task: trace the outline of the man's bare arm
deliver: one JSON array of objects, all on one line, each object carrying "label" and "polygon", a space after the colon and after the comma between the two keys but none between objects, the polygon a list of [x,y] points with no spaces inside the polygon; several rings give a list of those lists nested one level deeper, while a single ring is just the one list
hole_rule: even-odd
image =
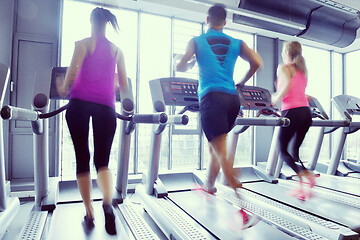
[{"label": "man's bare arm", "polygon": [[243,86],[255,73],[263,64],[262,60],[260,55],[253,50],[248,47],[245,42],[242,42],[239,56],[250,64],[250,68],[243,78],[237,85]]},{"label": "man's bare arm", "polygon": [[[191,39],[188,44],[186,50],[185,54],[182,56],[180,61],[176,66],[176,71],[184,72],[192,68],[194,65],[196,61],[195,54],[195,43],[193,39]],[[174,61],[176,61],[179,55],[177,55],[174,59]]]}]

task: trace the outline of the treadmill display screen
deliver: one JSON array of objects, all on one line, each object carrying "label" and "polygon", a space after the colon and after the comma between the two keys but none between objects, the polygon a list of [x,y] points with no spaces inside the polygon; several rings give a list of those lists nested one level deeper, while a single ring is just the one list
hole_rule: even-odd
[{"label": "treadmill display screen", "polygon": [[242,90],[241,92],[245,100],[260,101],[267,101],[267,99],[265,95],[262,91],[258,90]]},{"label": "treadmill display screen", "polygon": [[56,85],[62,83],[65,79],[66,72],[67,68],[65,67],[54,67],[52,70],[51,82],[50,89],[50,99],[67,99],[67,95],[66,97],[62,97],[58,94]]},{"label": "treadmill display screen", "polygon": [[178,82],[171,82],[170,87],[171,85],[171,90],[173,94],[178,95],[196,96],[197,94],[197,85],[192,83]]}]

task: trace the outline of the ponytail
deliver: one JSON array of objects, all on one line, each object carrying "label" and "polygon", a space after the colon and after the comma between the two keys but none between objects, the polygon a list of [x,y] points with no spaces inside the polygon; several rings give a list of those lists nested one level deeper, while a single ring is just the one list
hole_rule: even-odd
[{"label": "ponytail", "polygon": [[119,30],[119,26],[115,15],[114,15],[108,10],[103,9],[105,10],[105,11],[107,22],[110,23],[116,32]]},{"label": "ponytail", "polygon": [[290,57],[296,69],[302,72],[307,76],[307,70],[304,57],[302,55],[302,48],[300,43],[296,41],[291,41],[293,42],[285,42],[283,47],[283,51]]},{"label": "ponytail", "polygon": [[90,17],[93,22],[99,25],[105,23],[110,23],[116,32],[119,30],[119,26],[115,15],[112,14],[109,10],[102,8],[96,7],[92,12]]},{"label": "ponytail", "polygon": [[296,69],[299,70],[307,77],[307,70],[304,57],[301,55],[297,55],[293,60],[293,62],[295,66]]}]

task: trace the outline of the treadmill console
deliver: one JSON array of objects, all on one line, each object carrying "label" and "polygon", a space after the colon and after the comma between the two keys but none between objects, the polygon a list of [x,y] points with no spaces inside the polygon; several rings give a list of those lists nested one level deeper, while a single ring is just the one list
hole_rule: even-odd
[{"label": "treadmill console", "polygon": [[240,104],[243,108],[245,110],[261,110],[265,108],[270,108],[271,106],[271,95],[269,91],[267,89],[259,87],[251,86],[245,86],[238,90],[238,92],[240,99]]},{"label": "treadmill console", "polygon": [[337,109],[342,116],[347,118],[350,119],[352,115],[360,115],[360,100],[359,98],[348,95],[340,95],[333,98],[333,101]]},{"label": "treadmill console", "polygon": [[[164,103],[164,105],[177,106],[183,106],[193,108],[198,108],[199,101],[197,93],[198,85],[198,80],[191,79],[185,78],[172,77],[168,78],[163,78],[151,80],[149,83],[153,101],[154,105],[156,101],[160,101]],[[271,108],[271,97],[270,93],[267,89],[259,87],[249,86],[245,86],[238,91],[240,99],[240,103],[244,110],[262,110],[266,108]]]},{"label": "treadmill console", "polygon": [[63,99],[68,99],[68,97],[62,97],[58,94],[56,86],[56,82],[62,82],[65,80],[66,70],[67,72],[67,67],[53,67],[52,70],[51,76],[50,95],[50,99],[54,99],[58,100]]},{"label": "treadmill console", "polygon": [[313,118],[319,117],[319,118],[328,120],[329,118],[319,101],[314,97],[307,95],[309,106]]},{"label": "treadmill console", "polygon": [[168,78],[162,78],[149,81],[150,86],[150,90],[154,101],[156,95],[157,100],[161,100],[166,105],[177,106],[181,106],[198,105],[198,97],[197,93],[198,85],[198,81],[193,79],[174,77]]}]

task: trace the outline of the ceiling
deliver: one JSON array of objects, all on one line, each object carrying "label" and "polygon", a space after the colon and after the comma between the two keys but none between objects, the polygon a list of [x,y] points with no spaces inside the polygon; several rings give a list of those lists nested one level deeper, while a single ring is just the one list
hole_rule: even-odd
[{"label": "ceiling", "polygon": [[337,2],[346,6],[347,6],[351,7],[360,11],[360,0],[334,0],[332,1]]},{"label": "ceiling", "polygon": [[[98,4],[119,7],[124,7],[130,9],[140,9],[143,11],[162,15],[175,16],[179,18],[192,20],[198,22],[204,22],[206,18],[208,7],[216,2],[222,2],[227,6],[229,10],[237,10],[240,0],[163,0],[74,0],[77,1],[92,2]],[[344,53],[360,49],[360,27],[357,33],[357,38],[349,47],[339,48],[324,44],[319,43],[312,41],[308,42],[304,40],[301,42],[318,47]],[[269,31],[264,31],[260,29],[249,28],[246,26],[241,26],[240,30],[259,34],[270,37],[278,37],[285,40],[292,40],[292,36],[283,35]],[[328,0],[334,2],[356,9],[360,11],[360,0]],[[231,27],[237,28],[240,26],[232,26],[229,20],[227,24]],[[328,1],[326,0],[317,0],[320,1]]]}]

